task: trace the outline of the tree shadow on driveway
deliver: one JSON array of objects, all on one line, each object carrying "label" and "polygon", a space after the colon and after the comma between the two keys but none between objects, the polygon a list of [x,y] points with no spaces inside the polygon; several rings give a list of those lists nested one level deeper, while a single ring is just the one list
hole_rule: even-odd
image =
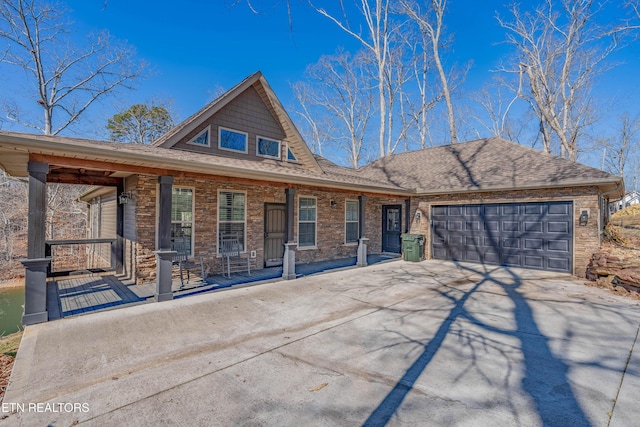
[{"label": "tree shadow on driveway", "polygon": [[[377,426],[386,425],[397,412],[408,393],[442,346],[446,338],[453,333],[452,326],[457,320],[466,320],[486,331],[517,339],[524,364],[521,388],[531,399],[542,425],[590,426],[591,424],[575,395],[568,378],[569,366],[551,351],[549,339],[540,329],[535,320],[532,308],[520,289],[523,283],[521,277],[515,272],[507,267],[497,267],[489,271],[479,264],[477,268],[456,263],[457,267],[480,277],[471,288],[458,297],[446,292],[439,292],[454,305],[433,336],[424,346],[419,356],[405,372],[393,388],[365,421],[364,426]],[[464,304],[483,287],[491,284],[499,286],[513,304],[513,317],[516,327],[512,330],[499,328],[477,318]]]}]

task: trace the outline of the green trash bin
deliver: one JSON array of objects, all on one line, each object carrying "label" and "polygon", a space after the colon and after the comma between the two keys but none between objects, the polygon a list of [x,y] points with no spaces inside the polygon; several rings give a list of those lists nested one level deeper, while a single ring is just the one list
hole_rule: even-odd
[{"label": "green trash bin", "polygon": [[424,243],[424,236],[419,234],[402,234],[401,238],[402,238],[404,261],[418,262],[422,260],[423,251]]}]

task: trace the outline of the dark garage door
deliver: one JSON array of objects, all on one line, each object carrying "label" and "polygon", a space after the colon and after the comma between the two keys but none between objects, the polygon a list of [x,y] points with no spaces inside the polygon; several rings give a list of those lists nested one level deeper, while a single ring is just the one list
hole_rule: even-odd
[{"label": "dark garage door", "polygon": [[545,203],[496,204],[432,206],[432,253],[434,259],[457,260],[572,273],[573,202],[549,202]]}]

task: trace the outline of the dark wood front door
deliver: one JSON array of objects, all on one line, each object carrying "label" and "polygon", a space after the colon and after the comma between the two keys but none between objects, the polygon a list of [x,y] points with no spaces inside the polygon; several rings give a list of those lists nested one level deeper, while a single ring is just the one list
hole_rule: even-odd
[{"label": "dark wood front door", "polygon": [[402,214],[402,205],[382,205],[383,212],[382,233],[382,248],[383,252],[400,253],[401,251],[401,230],[402,226],[401,222]]},{"label": "dark wood front door", "polygon": [[286,204],[265,203],[265,223],[264,237],[265,265],[266,267],[282,265],[283,261],[286,230]]}]

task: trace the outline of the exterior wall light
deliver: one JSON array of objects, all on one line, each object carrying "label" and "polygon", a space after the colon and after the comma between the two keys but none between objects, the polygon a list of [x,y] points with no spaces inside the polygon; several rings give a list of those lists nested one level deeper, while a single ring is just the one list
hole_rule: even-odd
[{"label": "exterior wall light", "polygon": [[586,226],[588,223],[588,212],[585,210],[583,210],[579,218],[579,225],[582,226]]},{"label": "exterior wall light", "polygon": [[336,209],[337,207],[337,202],[336,204],[335,200],[331,199],[330,201],[330,205],[331,209]]},{"label": "exterior wall light", "polygon": [[120,205],[126,205],[131,197],[131,194],[128,192],[122,192],[118,197],[118,201]]}]

